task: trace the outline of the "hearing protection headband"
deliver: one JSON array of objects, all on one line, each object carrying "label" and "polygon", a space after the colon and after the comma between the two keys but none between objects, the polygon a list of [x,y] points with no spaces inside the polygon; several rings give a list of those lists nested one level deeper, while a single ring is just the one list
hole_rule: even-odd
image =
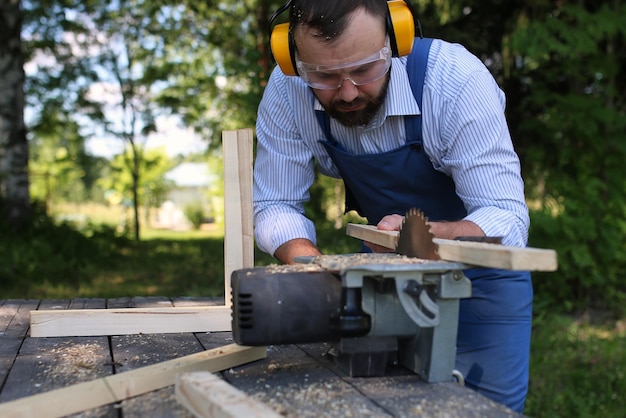
[{"label": "hearing protection headband", "polygon": [[[386,28],[389,39],[393,57],[400,57],[410,54],[413,46],[416,28],[416,22],[412,8],[408,0],[387,0],[388,11],[386,19]],[[289,23],[276,24],[272,29],[274,22],[278,16],[291,7],[293,0],[288,0],[285,4],[278,9],[270,18],[270,45],[272,56],[285,75],[293,76],[298,75],[295,55],[296,49],[294,39],[289,27]],[[419,31],[421,37],[421,29],[417,26]]]}]

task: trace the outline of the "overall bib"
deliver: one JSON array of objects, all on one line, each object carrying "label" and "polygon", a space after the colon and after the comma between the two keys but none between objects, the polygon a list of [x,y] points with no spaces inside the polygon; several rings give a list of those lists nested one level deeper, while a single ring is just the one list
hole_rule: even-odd
[{"label": "overall bib", "polygon": [[[466,269],[465,274],[472,282],[472,297],[460,301],[456,367],[464,376],[466,385],[488,397],[519,412],[523,411],[528,385],[528,376],[532,307],[532,287],[529,273],[484,268]],[[355,155],[347,152],[331,133],[329,115],[325,112],[317,110],[316,115],[327,140],[321,142],[341,174],[346,190],[346,211],[355,210],[375,226],[383,216],[390,214],[404,214],[412,207],[421,209],[430,220],[457,221],[467,215],[464,206],[456,194],[454,183],[450,177],[434,169],[422,146],[421,116],[405,117],[407,140],[404,145],[394,150],[378,154]],[[421,110],[422,87],[430,43],[429,39],[417,39],[406,66],[413,91]]]}]

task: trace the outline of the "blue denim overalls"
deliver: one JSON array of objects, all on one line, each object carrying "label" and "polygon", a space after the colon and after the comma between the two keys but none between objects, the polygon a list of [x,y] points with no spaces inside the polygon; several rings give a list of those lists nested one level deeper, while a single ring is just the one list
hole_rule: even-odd
[{"label": "blue denim overalls", "polygon": [[[523,412],[528,385],[528,377],[532,306],[532,286],[529,272],[518,272],[481,268],[465,270],[466,275],[472,282],[472,298],[461,300],[457,341],[456,369],[464,375],[466,384],[489,398],[505,405],[518,412]],[[422,146],[421,116],[405,117],[407,140],[406,144],[394,150],[379,154],[353,155],[345,151],[330,133],[330,118],[324,111],[317,111],[317,117],[327,139],[322,143],[341,174],[346,188],[346,211],[354,209],[367,218],[369,223],[375,225],[384,216],[390,214],[404,214],[412,207],[421,209],[430,220],[457,221],[467,215],[463,204],[456,194],[454,183],[450,177],[434,169]],[[426,63],[431,39],[417,39],[407,65],[413,92],[420,107]]]}]

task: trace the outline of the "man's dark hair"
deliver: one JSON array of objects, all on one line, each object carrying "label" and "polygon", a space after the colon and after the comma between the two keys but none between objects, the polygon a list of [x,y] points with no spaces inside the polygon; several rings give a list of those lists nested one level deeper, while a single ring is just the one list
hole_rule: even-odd
[{"label": "man's dark hair", "polygon": [[355,11],[362,8],[370,14],[374,16],[380,16],[383,20],[388,12],[387,0],[295,0],[292,5],[290,11],[290,26],[292,31],[299,25],[305,25],[316,30],[316,36],[324,40],[331,42],[341,35],[349,23],[350,15]]}]

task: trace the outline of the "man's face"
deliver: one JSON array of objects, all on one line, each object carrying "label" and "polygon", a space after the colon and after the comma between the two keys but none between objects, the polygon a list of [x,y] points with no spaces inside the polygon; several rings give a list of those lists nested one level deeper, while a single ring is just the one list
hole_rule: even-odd
[{"label": "man's face", "polygon": [[[389,81],[390,52],[384,46],[388,46],[384,22],[358,9],[354,12],[345,32],[338,38],[330,42],[316,38],[315,29],[304,26],[296,29],[294,35],[297,47],[298,60],[302,66],[299,72],[330,116],[347,126],[366,126],[384,102]],[[327,84],[322,90],[322,82]],[[321,71],[314,71],[318,67]]]}]

